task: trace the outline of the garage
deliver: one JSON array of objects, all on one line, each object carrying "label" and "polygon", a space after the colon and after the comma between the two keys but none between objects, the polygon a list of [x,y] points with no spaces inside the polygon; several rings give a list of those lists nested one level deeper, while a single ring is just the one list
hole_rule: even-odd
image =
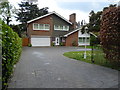
[{"label": "garage", "polygon": [[32,36],[31,41],[32,46],[50,46],[50,37],[33,37]]}]

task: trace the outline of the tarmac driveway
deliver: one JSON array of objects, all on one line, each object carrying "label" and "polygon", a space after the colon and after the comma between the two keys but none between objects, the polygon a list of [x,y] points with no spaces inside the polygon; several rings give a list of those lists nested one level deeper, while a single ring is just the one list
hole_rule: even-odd
[{"label": "tarmac driveway", "polygon": [[64,52],[80,50],[84,50],[79,47],[48,47],[38,48],[28,47],[24,47],[23,50],[20,61],[17,64],[14,73],[13,78],[12,78],[10,83],[9,84],[9,88],[107,88],[118,87],[118,71],[100,66],[83,62],[68,58],[64,56],[63,55]]}]

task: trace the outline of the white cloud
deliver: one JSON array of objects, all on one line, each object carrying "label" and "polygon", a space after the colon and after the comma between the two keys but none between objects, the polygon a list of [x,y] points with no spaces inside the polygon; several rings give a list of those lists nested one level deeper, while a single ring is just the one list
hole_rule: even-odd
[{"label": "white cloud", "polygon": [[[58,7],[58,5],[60,0],[38,0],[38,7],[41,8],[45,7],[49,7],[49,12],[55,11],[56,12],[62,16],[69,20],[69,15],[73,13],[76,13],[76,18],[77,20],[76,21],[86,20],[87,24],[89,21],[89,14],[88,16],[89,12],[83,12],[84,10],[83,11],[77,10],[61,9],[63,8]],[[19,3],[23,0],[18,0],[12,1],[14,0],[8,0],[9,2],[17,8],[18,8],[18,3]],[[12,19],[15,21],[11,22],[16,24],[17,22],[17,24],[19,23],[14,20],[16,19]]]},{"label": "white cloud", "polygon": [[11,4],[17,8],[19,8],[18,3],[19,3],[23,0],[8,0]]},{"label": "white cloud", "polygon": [[69,15],[73,13],[76,13],[76,17],[77,21],[81,21],[81,20],[85,19],[88,24],[89,20],[89,17],[88,16],[89,12],[83,12],[84,10],[83,11],[77,10],[61,9],[63,8],[58,7],[57,3],[58,4],[59,4],[58,1],[59,0],[38,0],[39,7],[41,8],[45,7],[49,7],[49,11],[51,12],[54,11],[58,13],[64,17],[69,20]]},{"label": "white cloud", "polygon": [[109,0],[57,0],[55,1],[62,2],[109,2]]},{"label": "white cloud", "polygon": [[92,8],[99,8],[100,6],[101,5],[97,2],[92,2],[91,5],[92,3]]}]

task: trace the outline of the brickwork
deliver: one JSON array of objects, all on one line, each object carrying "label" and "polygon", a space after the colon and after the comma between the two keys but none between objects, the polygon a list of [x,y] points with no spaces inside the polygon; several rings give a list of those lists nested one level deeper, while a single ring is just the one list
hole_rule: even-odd
[{"label": "brickwork", "polygon": [[70,35],[66,38],[66,46],[78,46],[78,31]]}]

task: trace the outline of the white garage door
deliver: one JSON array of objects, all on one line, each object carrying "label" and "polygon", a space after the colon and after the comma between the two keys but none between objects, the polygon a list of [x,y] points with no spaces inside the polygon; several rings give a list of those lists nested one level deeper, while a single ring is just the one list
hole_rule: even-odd
[{"label": "white garage door", "polygon": [[44,37],[41,37],[37,38],[31,38],[31,42],[32,46],[50,46],[50,39],[51,38],[47,37],[42,38]]}]

